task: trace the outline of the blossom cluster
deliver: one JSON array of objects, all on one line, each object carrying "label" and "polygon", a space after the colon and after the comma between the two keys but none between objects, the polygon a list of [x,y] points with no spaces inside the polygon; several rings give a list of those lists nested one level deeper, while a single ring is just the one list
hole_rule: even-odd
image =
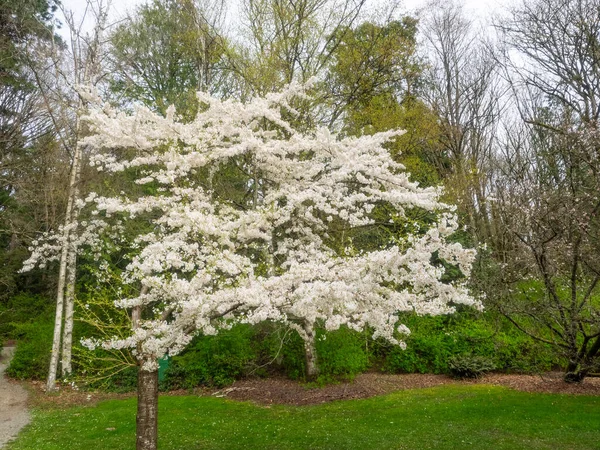
[{"label": "blossom cluster", "polygon": [[[475,252],[447,240],[458,226],[451,207],[439,201],[440,189],[419,187],[383,145],[402,132],[394,131],[367,136],[341,138],[322,128],[303,133],[295,130],[289,119],[295,117],[293,99],[304,96],[304,87],[292,84],[284,91],[244,103],[220,100],[199,93],[200,112],[192,122],[181,122],[172,107],[164,118],[141,106],[132,115],[104,106],[92,109],[87,119],[94,132],[84,143],[96,153],[91,162],[100,170],[125,175],[141,188],[139,195],[89,196],[81,207],[90,209],[99,222],[80,224],[81,246],[99,244],[98,232],[120,235],[110,242],[125,242],[131,222],[143,223],[135,237],[129,239],[130,261],[123,275],[124,282],[140,286],[140,296],[115,300],[120,308],[141,308],[145,311],[128,338],[102,342],[85,341],[91,347],[132,348],[147,370],[155,369],[157,357],[182,351],[196,333],[212,334],[236,322],[255,323],[266,320],[285,322],[302,332],[299,323],[322,323],[330,331],[344,325],[357,330],[372,326],[375,335],[403,345],[398,337],[410,331],[398,322],[398,311],[414,311],[420,314],[443,314],[451,312],[456,304],[479,305],[468,293],[463,281],[443,282],[444,265],[433,262],[433,254],[468,276]],[[394,212],[394,220],[404,220],[408,210],[419,209],[437,217],[423,233],[398,238],[369,251],[357,247],[347,251],[332,244],[338,232],[374,225],[373,211],[382,204]]]}]

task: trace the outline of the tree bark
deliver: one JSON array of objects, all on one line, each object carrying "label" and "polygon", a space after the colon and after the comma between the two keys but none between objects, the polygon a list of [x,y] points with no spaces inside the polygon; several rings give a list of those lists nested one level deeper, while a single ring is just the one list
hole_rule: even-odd
[{"label": "tree bark", "polygon": [[317,356],[315,340],[315,334],[313,324],[306,321],[303,326],[304,331],[306,335],[304,340],[305,352],[306,376],[307,380],[312,381],[316,379],[319,373],[317,362]]},{"label": "tree bark", "polygon": [[[62,359],[61,368],[63,377],[70,375],[72,371],[71,363],[72,355],[73,317],[74,311],[75,291],[77,262],[77,243],[71,239],[68,252],[67,261],[66,290],[64,325],[63,330]],[[76,173],[71,193],[73,205],[72,204],[70,223],[76,224],[79,217],[79,211],[75,204],[79,196],[79,184],[81,177],[81,152],[80,145],[78,142],[76,151],[77,161]]]},{"label": "tree bark", "polygon": [[156,450],[158,437],[158,370],[149,372],[140,367],[138,375],[138,395],[137,416],[136,423],[137,427],[136,432],[136,450]]},{"label": "tree bark", "polygon": [[67,266],[67,279],[66,288],[65,309],[63,333],[61,371],[63,377],[70,375],[72,371],[71,363],[72,355],[73,318],[74,312],[75,282],[76,284],[76,248],[71,248],[69,251]]},{"label": "tree bark", "polygon": [[[64,287],[66,268],[66,256],[61,257],[61,262],[59,272],[58,288],[56,306],[53,340],[46,389],[47,392],[52,392],[56,390],[56,377],[58,365],[63,316],[64,304]],[[67,249],[63,249],[64,254]]]},{"label": "tree bark", "polygon": [[67,267],[69,260],[69,254],[73,220],[73,214],[75,198],[75,194],[77,187],[81,154],[81,148],[76,144],[69,185],[69,195],[65,217],[62,247],[61,252],[59,273],[54,331],[52,350],[47,382],[47,392],[51,392],[56,390],[56,378],[60,349],[63,318],[65,287],[67,275]]},{"label": "tree bark", "polygon": [[569,383],[576,382],[582,382],[593,367],[593,363],[600,349],[600,335],[595,340],[590,349],[586,352],[582,361],[570,361],[565,371],[564,381]]}]

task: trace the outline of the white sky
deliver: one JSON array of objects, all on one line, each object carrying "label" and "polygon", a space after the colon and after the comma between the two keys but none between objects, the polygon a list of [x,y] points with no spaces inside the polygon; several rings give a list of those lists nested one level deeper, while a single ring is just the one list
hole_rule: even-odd
[{"label": "white sky", "polygon": [[[463,0],[467,11],[475,18],[481,21],[482,25],[486,25],[493,14],[502,10],[508,3],[512,3],[514,0],[477,0]],[[137,5],[145,3],[148,0],[111,0],[111,12],[109,22],[113,22],[125,16],[128,11],[133,11]],[[84,14],[87,4],[86,0],[61,0],[66,9],[73,11],[75,19],[80,21]],[[413,11],[424,7],[428,0],[403,0],[403,10],[409,13]],[[385,4],[386,0],[367,0],[367,6],[372,6],[376,4]],[[237,0],[227,0],[229,4],[237,3]],[[84,23],[84,30],[90,26],[86,27]],[[437,0],[441,2],[446,0]],[[106,3],[107,0],[102,0]],[[63,26],[63,33],[65,32]]]}]

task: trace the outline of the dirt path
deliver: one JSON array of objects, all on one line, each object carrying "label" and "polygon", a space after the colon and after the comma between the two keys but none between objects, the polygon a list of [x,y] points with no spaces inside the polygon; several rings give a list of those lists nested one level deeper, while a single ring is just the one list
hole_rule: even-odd
[{"label": "dirt path", "polygon": [[26,406],[27,398],[27,392],[23,387],[16,383],[10,381],[4,377],[4,372],[14,352],[14,347],[4,347],[0,356],[0,448],[4,447],[7,442],[15,437],[20,430],[30,421],[30,416]]}]

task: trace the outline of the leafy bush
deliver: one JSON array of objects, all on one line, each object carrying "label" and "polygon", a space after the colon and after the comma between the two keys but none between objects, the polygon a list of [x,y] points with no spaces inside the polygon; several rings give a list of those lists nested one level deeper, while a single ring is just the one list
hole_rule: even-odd
[{"label": "leafy bush", "polygon": [[477,378],[485,373],[494,370],[495,366],[491,359],[487,357],[470,355],[456,355],[449,358],[448,365],[450,372],[450,374],[456,378]]},{"label": "leafy bush", "polygon": [[39,316],[52,314],[53,302],[47,298],[39,295],[34,295],[26,293],[20,293],[7,301],[6,303],[0,304],[0,341],[7,339],[19,339],[24,333],[24,329],[18,329],[19,324],[31,323],[37,320]]},{"label": "leafy bush", "polygon": [[44,380],[47,376],[52,344],[53,330],[54,326],[52,320],[39,320],[38,322],[30,323],[17,324],[13,331],[19,342],[12,360],[6,371],[8,376],[18,379],[27,379]]},{"label": "leafy bush", "polygon": [[343,327],[338,330],[330,332],[326,332],[323,330],[318,330],[317,335],[317,356],[320,373],[320,378],[328,379],[334,377],[340,376],[353,377],[367,369],[369,360],[365,347],[367,337],[364,333],[360,333],[349,329],[347,327]]},{"label": "leafy bush", "polygon": [[171,358],[169,366],[165,373],[163,388],[168,389],[182,388],[187,389],[202,385],[216,386],[220,387],[229,384],[246,373],[248,367],[256,358],[256,350],[252,344],[254,332],[253,328],[247,325],[238,325],[229,330],[223,331],[215,336],[200,336],[194,339],[185,351],[181,354]]},{"label": "leafy bush", "polygon": [[388,347],[382,356],[383,370],[394,373],[450,373],[449,361],[451,357],[458,355],[471,355],[484,357],[490,359],[497,370],[509,372],[540,372],[549,370],[559,362],[552,351],[548,346],[536,342],[516,329],[504,319],[490,313],[476,314],[463,311],[450,316],[426,317],[428,316],[405,315],[401,319],[411,330],[411,335],[406,339],[407,347],[405,351],[397,347]]},{"label": "leafy bush", "polygon": [[265,323],[257,325],[257,330],[260,330],[256,337],[256,342],[260,344],[260,358],[259,367],[284,374],[291,379],[296,380],[304,379],[305,375],[305,362],[304,343],[298,333],[290,329],[274,324]]},{"label": "leafy bush", "polygon": [[[166,389],[188,389],[201,385],[220,387],[231,383],[235,380],[251,373],[255,375],[266,375],[268,371],[278,371],[293,379],[304,379],[305,373],[304,344],[297,332],[283,330],[280,325],[269,323],[255,326],[238,325],[215,336],[202,336],[195,338],[187,349],[180,355],[172,357],[161,388]],[[327,334],[322,330],[317,330],[317,351],[321,382],[340,376],[354,376],[367,368],[368,358],[364,349],[365,335],[344,328]]]}]

